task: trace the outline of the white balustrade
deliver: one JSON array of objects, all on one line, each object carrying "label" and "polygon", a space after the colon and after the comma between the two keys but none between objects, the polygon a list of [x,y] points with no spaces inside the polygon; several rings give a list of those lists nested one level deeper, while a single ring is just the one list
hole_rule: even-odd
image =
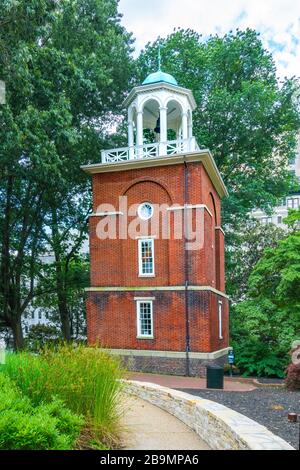
[{"label": "white balustrade", "polygon": [[192,152],[200,149],[194,137],[182,140],[178,140],[156,143],[142,145],[105,150],[101,151],[102,163],[117,163],[132,160],[153,158],[161,156],[167,156],[179,154],[186,152]]}]

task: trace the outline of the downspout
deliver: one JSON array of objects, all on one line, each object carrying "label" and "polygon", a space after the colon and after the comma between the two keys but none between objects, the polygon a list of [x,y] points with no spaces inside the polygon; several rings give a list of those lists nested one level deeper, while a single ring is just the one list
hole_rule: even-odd
[{"label": "downspout", "polygon": [[187,220],[188,188],[188,166],[186,161],[185,156],[183,156],[184,162],[184,261],[185,283],[185,312],[186,334],[186,376],[190,376],[190,359],[189,355],[190,349],[190,336],[189,313],[189,299],[188,295],[189,293],[188,289],[189,283],[189,259],[187,247],[187,231],[188,225]]}]

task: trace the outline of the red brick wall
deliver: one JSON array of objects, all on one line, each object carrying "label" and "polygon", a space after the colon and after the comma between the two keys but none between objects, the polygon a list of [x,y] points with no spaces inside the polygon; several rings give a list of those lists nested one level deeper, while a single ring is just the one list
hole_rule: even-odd
[{"label": "red brick wall", "polygon": [[[90,224],[91,286],[133,286],[154,285],[181,285],[185,283],[184,246],[184,240],[162,240],[161,233],[151,232],[155,237],[155,277],[146,279],[138,277],[138,244],[136,239],[118,240],[100,240],[96,235],[96,229],[101,217],[90,217]],[[119,210],[118,197],[125,194],[128,198],[128,206],[146,201],[156,204],[184,204],[184,165],[179,165],[168,166],[99,174],[93,175],[93,185],[94,211],[96,212],[99,205],[105,203],[109,203]],[[189,252],[189,283],[196,285],[206,285],[214,287],[225,283],[219,277],[223,275],[219,262],[222,256],[222,246],[216,246],[215,235],[215,224],[220,221],[220,200],[202,164],[188,164],[188,204],[206,204],[212,216],[204,209],[204,246],[199,250]],[[170,218],[171,234],[174,223],[175,212],[171,211],[167,213]],[[135,216],[130,216],[128,220],[129,224]],[[218,266],[216,255],[216,249],[218,249]],[[124,216],[113,216],[117,218]]]},{"label": "red brick wall", "polygon": [[[214,228],[221,225],[221,204],[220,199],[203,165],[198,163],[189,163],[188,168],[188,195],[185,201],[185,167],[181,165],[135,169],[126,171],[95,174],[93,178],[93,208],[96,213],[100,204],[111,204],[119,211],[119,196],[127,195],[129,206],[147,201],[155,204],[205,204],[209,210],[203,210],[204,230],[204,245],[200,250],[187,252],[189,285],[211,286],[224,292],[224,238],[222,232]],[[125,349],[147,349],[177,351],[184,351],[186,346],[185,300],[184,291],[147,291],[143,293],[142,292],[89,292],[87,301],[88,341],[93,344],[99,340],[104,346]],[[155,277],[138,277],[138,241],[134,239],[119,240],[118,231],[116,240],[100,240],[96,234],[97,225],[102,217],[90,217],[91,287],[100,287],[184,286],[186,281],[184,240],[162,240],[161,231],[152,233],[155,237]],[[207,291],[189,291],[189,303],[191,350],[198,352],[210,352],[228,346],[228,302],[223,298],[223,319],[224,337],[221,341],[218,336],[218,295]],[[153,302],[155,338],[152,340],[136,339],[136,303],[133,296],[155,296],[156,300]],[[171,232],[174,224],[175,211],[169,211]],[[128,218],[129,223],[134,219],[135,214]]]},{"label": "red brick wall", "polygon": [[216,248],[215,252],[216,260],[216,288],[221,291],[225,293],[225,267],[224,244],[224,234],[221,229],[217,228],[216,230],[215,228],[215,238]]},{"label": "red brick wall", "polygon": [[[88,343],[93,344],[99,342],[103,346],[118,349],[132,349],[178,351],[185,351],[186,341],[185,291],[131,291],[129,292],[88,292],[87,301]],[[228,301],[224,298],[210,292],[202,291],[189,291],[188,295],[190,328],[190,344],[192,352],[210,352],[224,348],[228,346]],[[153,301],[153,315],[154,339],[137,339],[137,325],[136,302],[133,297],[156,297]],[[217,301],[223,300],[223,340],[219,340]]]}]

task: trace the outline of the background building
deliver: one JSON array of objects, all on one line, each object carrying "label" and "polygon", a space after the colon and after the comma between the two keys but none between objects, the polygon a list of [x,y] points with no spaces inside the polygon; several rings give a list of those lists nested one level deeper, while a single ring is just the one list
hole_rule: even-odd
[{"label": "background building", "polygon": [[261,210],[257,210],[252,212],[252,216],[256,219],[260,220],[264,224],[272,223],[286,230],[286,226],[283,222],[283,220],[288,214],[288,209],[297,209],[300,205],[300,137],[299,135],[298,144],[298,148],[296,156],[294,163],[290,165],[290,171],[294,172],[299,181],[299,189],[297,192],[291,193],[285,198],[283,200],[281,205],[274,208],[273,214],[270,216]]}]

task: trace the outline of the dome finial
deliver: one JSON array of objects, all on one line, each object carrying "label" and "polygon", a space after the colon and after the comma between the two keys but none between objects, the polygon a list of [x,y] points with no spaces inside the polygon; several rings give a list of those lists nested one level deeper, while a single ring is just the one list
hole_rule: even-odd
[{"label": "dome finial", "polygon": [[162,82],[177,86],[178,86],[178,84],[174,77],[171,75],[162,71],[161,68],[161,40],[159,37],[158,44],[157,56],[158,64],[158,70],[155,72],[150,73],[147,77],[143,82],[142,85],[146,85],[156,83]]}]

